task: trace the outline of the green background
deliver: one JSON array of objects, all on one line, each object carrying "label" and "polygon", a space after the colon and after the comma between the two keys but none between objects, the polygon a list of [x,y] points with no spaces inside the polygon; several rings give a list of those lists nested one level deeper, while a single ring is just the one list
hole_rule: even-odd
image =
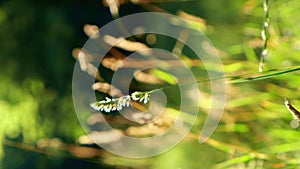
[{"label": "green background", "polygon": [[[270,1],[270,19],[268,48],[270,53],[266,59],[265,79],[259,80],[261,74],[257,72],[259,64],[259,55],[261,51],[261,32],[264,15],[261,0],[234,0],[228,1],[214,0],[206,1],[202,0],[194,1],[154,1],[150,4],[161,8],[175,15],[180,10],[202,18],[206,20],[204,32],[218,50],[223,63],[226,75],[233,77],[227,79],[227,101],[222,120],[216,131],[212,136],[212,141],[200,145],[197,139],[188,138],[169,151],[159,156],[143,159],[130,159],[113,155],[95,146],[83,146],[78,144],[76,139],[85,134],[78,121],[73,106],[71,89],[73,68],[76,61],[72,56],[72,49],[82,47],[88,38],[83,31],[83,25],[88,24],[94,24],[100,27],[113,20],[108,8],[104,6],[101,1],[72,1],[68,0],[56,1],[39,1],[31,0],[23,1],[15,0],[1,1],[0,3],[0,61],[1,65],[0,80],[0,142],[3,146],[0,151],[1,167],[6,169],[37,168],[147,168],[155,169],[164,168],[174,169],[215,168],[295,168],[300,164],[299,142],[300,134],[298,128],[294,129],[289,125],[292,118],[283,103],[284,96],[289,98],[293,105],[300,108],[299,86],[300,80],[299,72],[295,71],[279,74],[283,71],[293,69],[298,70],[300,45],[299,16],[300,3],[296,0],[284,0]],[[147,11],[144,5],[128,3],[120,6],[120,16],[138,12]],[[205,115],[199,115],[199,120],[192,133],[197,134],[199,125],[204,124],[201,119]],[[44,145],[47,139],[52,145]],[[170,43],[166,40],[163,44]]]}]

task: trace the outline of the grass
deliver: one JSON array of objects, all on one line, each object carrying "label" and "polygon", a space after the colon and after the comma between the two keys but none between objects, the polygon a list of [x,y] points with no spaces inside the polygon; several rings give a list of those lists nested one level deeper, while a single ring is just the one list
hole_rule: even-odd
[{"label": "grass", "polygon": [[[75,153],[74,149],[80,150],[81,146],[67,145],[60,147],[48,147],[44,149],[6,141],[7,146],[22,148],[28,151],[43,152],[54,152],[62,150],[72,158],[80,158],[97,163],[103,163],[120,168],[147,168],[151,169],[170,168],[216,168],[221,169],[266,168],[299,168],[300,164],[299,141],[300,135],[299,128],[291,128],[290,123],[293,118],[284,105],[284,98],[288,98],[296,108],[300,108],[300,97],[299,93],[300,71],[299,53],[300,47],[300,32],[298,28],[300,20],[298,13],[300,6],[297,0],[283,1],[285,0],[270,1],[268,15],[264,15],[261,0],[249,0],[244,4],[240,6],[241,13],[235,16],[236,22],[213,24],[209,21],[201,23],[201,30],[205,31],[217,48],[223,63],[225,76],[208,79],[201,62],[197,62],[183,52],[181,57],[194,72],[200,71],[204,74],[195,74],[202,98],[199,102],[200,108],[196,122],[187,137],[175,147],[165,153],[158,156],[142,159],[130,159],[117,156],[96,148],[86,148],[96,156],[87,154],[83,157],[79,150]],[[180,105],[178,86],[174,85],[177,78],[160,70],[154,69],[141,75],[141,79],[145,78],[147,73],[152,73],[152,78],[165,85],[156,85],[169,95],[167,119],[158,118],[154,126],[159,128],[152,128],[143,124],[133,124],[116,114],[104,114],[106,119],[125,133],[133,126],[135,127],[136,135],[141,134],[147,130],[146,136],[153,134],[148,130],[155,130],[164,129],[171,126],[174,119],[178,117]],[[221,79],[226,81],[226,104],[221,121],[213,135],[204,143],[199,143],[199,134],[204,124],[209,109],[211,105],[211,93],[210,84]],[[62,133],[75,133],[78,127],[68,125],[75,120],[69,119],[68,123],[60,127]],[[122,51],[114,47],[110,54],[117,59],[124,59]],[[209,14],[218,16],[220,10],[224,14],[230,15],[230,9],[217,9],[215,13]],[[139,89],[151,89],[151,85],[141,82]],[[269,50],[269,55],[263,55],[263,59],[260,58],[262,50]],[[267,38],[262,40],[260,32],[262,27]],[[258,72],[257,68],[263,64],[264,68],[262,72]],[[160,10],[157,5],[147,9]],[[262,25],[264,21],[269,20],[268,27]],[[56,129],[54,123],[48,120],[47,124],[52,124],[52,128]],[[107,91],[112,90],[110,84],[106,84]],[[103,98],[110,93],[100,92]],[[211,64],[208,69],[215,69],[216,65]],[[168,41],[160,43],[169,47]],[[135,106],[140,106],[140,110],[144,108],[142,103]],[[105,80],[98,75],[98,81]],[[186,114],[186,119],[190,119],[190,114]],[[164,6],[162,1],[158,1],[160,5]],[[110,61],[111,66],[117,62]],[[65,116],[64,121],[68,120],[68,116]],[[54,158],[56,153],[50,153]],[[193,28],[199,26],[194,23]],[[145,2],[144,6],[151,5]],[[14,127],[14,122],[9,124]],[[143,42],[143,36],[139,41]],[[43,94],[39,94],[46,100]],[[243,13],[246,9],[248,13]]]},{"label": "grass", "polygon": [[[204,84],[204,91],[209,101],[210,94],[207,86],[212,82],[222,79],[226,81],[227,91],[227,100],[225,109],[219,126],[214,134],[203,144],[198,143],[199,128],[203,125],[206,115],[207,107],[200,107],[199,117],[194,127],[188,137],[179,145],[170,151],[162,155],[150,158],[151,163],[143,165],[148,168],[195,168],[202,166],[212,168],[293,168],[300,164],[298,149],[299,146],[298,139],[300,135],[297,128],[292,128],[289,123],[293,119],[284,105],[284,98],[287,97],[293,100],[294,105],[300,105],[298,90],[299,91],[298,83],[300,80],[299,72],[300,68],[297,54],[297,50],[293,49],[293,43],[296,43],[295,38],[300,37],[300,32],[296,31],[290,36],[285,36],[280,33],[285,28],[284,23],[286,19],[289,22],[293,19],[286,8],[297,8],[294,6],[290,5],[281,10],[280,2],[271,3],[268,0],[264,1],[266,9],[261,21],[262,27],[262,37],[258,34],[253,38],[253,32],[249,34],[249,30],[254,31],[254,35],[258,24],[252,24],[253,18],[257,18],[261,14],[258,9],[262,10],[261,2],[253,0],[252,13],[244,25],[232,26],[222,28],[228,38],[222,39],[217,44],[221,47],[220,51],[226,76],[213,79],[201,79],[197,82],[200,86]],[[218,40],[222,33],[210,29],[209,32],[213,42]],[[167,79],[168,84],[173,84],[173,81],[168,81],[169,77],[162,72],[156,72],[155,76],[160,79]],[[234,27],[248,30],[248,32],[244,33],[237,29],[239,33],[235,34]],[[186,63],[194,63],[185,56]],[[175,103],[168,105],[174,108],[178,108]],[[276,16],[274,11],[279,11],[283,12]],[[229,37],[230,45],[224,44]],[[179,98],[178,94],[174,94],[172,98]],[[264,53],[266,50],[270,51],[268,55]],[[192,68],[198,65],[189,64]],[[173,87],[161,88],[165,90]],[[256,72],[259,66],[260,72]],[[255,42],[263,45],[258,45],[253,42]],[[189,156],[188,159],[182,156]],[[185,146],[190,144],[194,146]],[[146,159],[140,159],[141,162]]]}]

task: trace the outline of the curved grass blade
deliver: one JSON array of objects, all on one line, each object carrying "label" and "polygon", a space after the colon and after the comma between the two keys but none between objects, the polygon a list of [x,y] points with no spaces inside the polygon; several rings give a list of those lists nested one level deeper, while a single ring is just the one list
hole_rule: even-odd
[{"label": "curved grass blade", "polygon": [[228,80],[227,83],[239,83],[250,82],[250,81],[266,79],[274,77],[280,75],[292,72],[298,71],[300,70],[300,66],[295,67],[290,69],[280,70],[275,70],[268,71],[265,73],[260,73],[257,75],[252,75],[254,74],[248,75],[250,77],[243,77],[243,75],[237,76],[233,76],[227,78],[235,79],[237,80]]}]

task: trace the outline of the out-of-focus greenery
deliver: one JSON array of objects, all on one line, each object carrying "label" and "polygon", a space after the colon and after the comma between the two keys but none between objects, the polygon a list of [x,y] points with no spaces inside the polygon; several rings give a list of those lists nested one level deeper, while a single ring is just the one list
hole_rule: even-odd
[{"label": "out-of-focus greenery", "polygon": [[[159,156],[145,159],[132,159],[124,158],[100,151],[95,157],[75,155],[80,146],[75,144],[78,137],[84,134],[74,112],[71,94],[71,83],[74,61],[71,54],[73,48],[82,46],[87,38],[82,32],[82,28],[85,23],[96,24],[100,26],[108,22],[111,18],[108,8],[102,6],[101,1],[58,1],[46,2],[9,0],[0,2],[0,58],[2,70],[0,74],[0,143],[5,147],[0,150],[1,162],[1,168],[95,168],[103,166],[114,168],[214,168],[297,168],[300,164],[299,141],[300,133],[298,128],[294,129],[290,127],[291,116],[283,103],[283,97],[289,98],[294,106],[300,108],[300,77],[297,71],[279,75],[275,73],[299,66],[300,34],[299,26],[300,20],[299,10],[300,4],[297,0],[270,0],[270,19],[268,49],[270,53],[266,59],[264,70],[273,70],[274,75],[258,81],[253,80],[243,81],[245,77],[256,77],[257,73],[262,43],[260,35],[263,19],[262,0],[235,0],[227,1],[211,0],[164,2],[152,3],[174,14],[180,10],[205,19],[207,28],[205,32],[219,52],[224,65],[226,75],[236,77],[228,80],[227,87],[227,102],[221,123],[213,135],[211,140],[199,145],[197,138],[189,137],[173,149]],[[124,4],[119,7],[121,15],[143,10],[139,5]],[[60,146],[42,149],[43,139],[56,139]],[[205,116],[200,111],[199,119],[193,130],[197,134]],[[95,152],[92,148],[81,152]],[[163,73],[157,71],[157,76]]]},{"label": "out-of-focus greenery", "polygon": [[[72,59],[71,52],[76,45],[81,45],[85,39],[80,35],[82,24],[80,21],[76,21],[77,17],[90,16],[85,14],[75,16],[77,10],[81,5],[77,3],[68,6],[68,2],[61,2],[60,6],[52,2],[20,1],[0,1],[0,39],[1,43],[0,50],[0,56],[1,68],[0,77],[1,81],[0,88],[0,141],[4,148],[0,147],[0,155],[3,159],[0,168],[44,168],[47,166],[40,166],[43,162],[42,160],[36,162],[32,161],[36,155],[32,154],[27,157],[27,150],[23,150],[22,146],[15,149],[7,145],[8,143],[4,140],[11,140],[32,145],[36,145],[41,138],[58,138],[66,142],[72,142],[83,133],[74,112],[71,94],[71,83],[74,60]],[[78,26],[78,30],[72,27],[71,23]],[[55,159],[56,163],[60,164],[61,159]],[[96,17],[85,18],[92,20]],[[44,161],[46,165],[50,163]]]}]

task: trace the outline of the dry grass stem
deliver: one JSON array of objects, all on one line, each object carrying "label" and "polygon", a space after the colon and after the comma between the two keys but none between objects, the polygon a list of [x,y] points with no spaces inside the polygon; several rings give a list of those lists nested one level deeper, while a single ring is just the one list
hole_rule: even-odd
[{"label": "dry grass stem", "polygon": [[102,65],[105,67],[114,71],[117,71],[118,69],[123,67],[123,59],[120,59],[112,57],[105,57],[102,61]]},{"label": "dry grass stem", "polygon": [[206,20],[197,16],[193,15],[190,14],[183,11],[179,11],[177,14],[179,17],[188,21],[194,22],[199,24],[200,25],[201,25],[202,30],[205,31],[206,29]]},{"label": "dry grass stem", "polygon": [[78,60],[80,64],[80,66],[82,70],[83,71],[87,72],[90,76],[94,77],[99,81],[104,81],[102,77],[100,75],[98,71],[97,67],[96,67],[92,64],[90,62],[87,58],[86,55],[81,52],[78,57]]},{"label": "dry grass stem", "polygon": [[[125,133],[130,136],[140,137],[152,135],[152,136],[157,135],[163,134],[165,132],[171,127],[176,119],[175,119],[171,117],[166,114],[162,114],[161,116],[153,120],[151,119],[153,118],[146,118],[144,119],[147,123],[141,126],[133,126],[126,129]],[[145,116],[148,114],[144,114]]]},{"label": "dry grass stem", "polygon": [[110,11],[113,16],[118,16],[119,14],[119,7],[120,5],[119,0],[103,0],[103,3],[104,5],[109,7]]},{"label": "dry grass stem", "polygon": [[99,81],[104,81],[104,80],[100,75],[97,67],[90,63],[93,59],[92,58],[90,55],[85,54],[85,52],[77,48],[72,51],[72,53],[73,57],[79,61],[80,66],[81,70],[87,72],[90,76],[94,77]]},{"label": "dry grass stem", "polygon": [[96,90],[100,92],[106,93],[113,97],[119,97],[123,96],[122,92],[118,89],[112,85],[108,84],[110,83],[102,82],[97,82],[93,84],[92,87],[93,90]]},{"label": "dry grass stem", "polygon": [[[91,38],[94,34],[98,33],[99,29],[99,27],[95,25],[85,24],[83,28],[84,31],[87,36]],[[100,38],[98,36],[94,38]]]},{"label": "dry grass stem", "polygon": [[135,42],[127,40],[123,37],[116,38],[112,36],[108,35],[105,35],[103,39],[106,43],[112,46],[115,46],[122,49],[133,52],[137,52],[143,55],[150,55],[151,53],[151,49],[147,46],[144,44],[139,42]]},{"label": "dry grass stem", "polygon": [[134,73],[134,76],[137,81],[149,84],[162,84],[165,83],[154,75],[149,72],[145,71],[136,70]]},{"label": "dry grass stem", "polygon": [[115,130],[105,131],[95,131],[87,135],[84,135],[78,138],[78,142],[81,144],[106,144],[114,142],[120,140],[122,136],[123,135],[121,130],[119,130],[113,129]]},{"label": "dry grass stem", "polygon": [[186,30],[184,30],[180,32],[178,39],[176,42],[172,51],[175,55],[180,56],[181,56],[183,48],[184,48],[185,44],[186,41],[189,35],[189,32]]}]

